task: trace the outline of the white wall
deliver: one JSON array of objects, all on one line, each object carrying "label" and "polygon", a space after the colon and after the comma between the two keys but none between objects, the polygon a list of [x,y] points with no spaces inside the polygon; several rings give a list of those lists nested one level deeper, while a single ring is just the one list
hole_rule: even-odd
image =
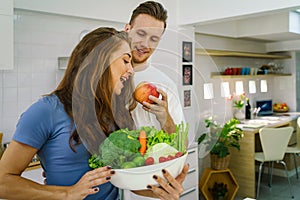
[{"label": "white wall", "polygon": [[64,71],[58,70],[58,63],[57,58],[63,56],[69,56],[72,50],[79,41],[79,35],[82,30],[91,30],[100,26],[112,26],[118,29],[122,30],[125,24],[108,22],[97,20],[79,18],[57,15],[17,10],[15,10],[14,31],[14,59],[15,65],[13,70],[0,70],[0,131],[4,133],[4,142],[8,142],[11,138],[13,133],[19,116],[30,104],[38,99],[42,95],[53,91],[63,75]]},{"label": "white wall", "polygon": [[[14,60],[15,64],[14,69],[8,71],[0,70],[0,131],[4,133],[4,142],[8,142],[11,138],[20,114],[30,105],[42,95],[50,92],[54,90],[64,73],[64,70],[58,70],[58,57],[64,57],[69,56],[72,50],[79,41],[80,33],[85,30],[91,30],[97,27],[104,26],[114,27],[120,30],[124,28],[125,23],[119,23],[78,17],[15,9],[14,24],[15,39],[14,40]],[[178,53],[182,48],[178,42],[178,29],[172,29],[170,25],[152,58],[152,62],[160,64],[167,75],[169,75],[177,84],[181,78],[181,67],[178,63],[180,56]]]},{"label": "white wall", "polygon": [[[44,2],[37,0],[14,0],[15,14],[14,28],[15,34],[15,65],[13,71],[0,71],[0,131],[5,132],[4,141],[10,140],[12,134],[19,115],[23,110],[44,93],[52,91],[61,78],[63,71],[57,70],[57,57],[68,56],[79,38],[79,33],[83,30],[105,25],[114,26],[121,29],[128,20],[132,10],[141,0],[128,1],[114,0],[109,2],[92,0],[86,1],[79,0],[75,1],[62,1],[56,0]],[[249,6],[249,1],[241,7],[240,2],[230,1],[237,6],[226,9],[228,3],[222,7],[222,2],[217,2],[222,12],[216,12],[215,1],[177,0],[160,0],[168,10],[170,29],[166,34],[159,47],[163,49],[170,49],[174,53],[178,53],[180,58],[182,40],[193,41],[195,48],[197,44],[193,40],[192,27],[185,28],[178,27],[177,24],[190,22],[195,20],[210,20],[224,17],[248,14],[251,12],[292,7],[300,4],[290,1],[284,1],[270,3],[271,0],[264,2],[252,2]],[[194,125],[193,129],[197,131],[200,116],[211,112],[206,109],[212,104],[215,109],[224,104],[223,100],[203,101],[201,84],[204,80],[209,81],[210,74],[216,61],[204,61],[195,56],[194,67],[194,82],[192,87],[192,103],[195,107],[184,109],[185,114]],[[232,40],[226,40],[211,38],[207,38],[199,44],[213,48],[227,48],[248,51],[265,52],[265,46],[255,43],[240,41],[236,43]],[[153,60],[168,66],[174,65],[178,73],[168,74],[172,79],[177,80],[179,89],[181,93],[188,87],[181,84],[182,67],[180,61],[169,54],[155,53]],[[37,10],[40,12],[31,12],[17,9]],[[81,15],[90,18],[73,17]],[[196,107],[201,106],[200,110]],[[60,13],[58,15],[52,13]],[[225,110],[221,112],[229,112]],[[99,18],[103,20],[94,19]]]}]

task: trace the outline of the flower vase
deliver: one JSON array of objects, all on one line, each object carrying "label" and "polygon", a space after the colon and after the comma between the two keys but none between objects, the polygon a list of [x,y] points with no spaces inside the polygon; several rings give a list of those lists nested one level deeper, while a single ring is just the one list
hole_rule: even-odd
[{"label": "flower vase", "polygon": [[241,120],[245,118],[245,114],[243,113],[241,109],[238,109],[234,115],[235,118],[239,120]]}]

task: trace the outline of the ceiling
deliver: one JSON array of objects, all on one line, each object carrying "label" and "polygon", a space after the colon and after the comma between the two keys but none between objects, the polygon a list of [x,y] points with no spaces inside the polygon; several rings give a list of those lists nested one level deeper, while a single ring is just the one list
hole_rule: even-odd
[{"label": "ceiling", "polygon": [[204,34],[216,35],[226,37],[244,39],[256,41],[260,41],[268,43],[277,42],[296,40],[300,40],[300,13],[295,11],[285,10],[287,11],[283,11],[271,13],[263,13],[254,15],[250,15],[236,18],[227,19],[223,19],[211,22],[199,23],[193,24],[196,32]]}]

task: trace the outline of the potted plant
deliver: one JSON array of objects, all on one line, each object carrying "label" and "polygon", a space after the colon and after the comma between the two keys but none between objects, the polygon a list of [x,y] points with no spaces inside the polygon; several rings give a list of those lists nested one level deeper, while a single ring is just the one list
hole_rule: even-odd
[{"label": "potted plant", "polygon": [[206,128],[210,128],[210,132],[202,134],[198,139],[198,145],[204,141],[206,148],[210,149],[211,160],[211,164],[213,169],[224,169],[228,168],[230,157],[230,152],[229,148],[233,147],[240,150],[240,146],[239,141],[243,136],[243,130],[235,126],[241,122],[234,118],[229,120],[222,126],[220,125],[210,117],[210,118],[205,119]]},{"label": "potted plant", "polygon": [[213,187],[212,188],[208,188],[208,189],[211,193],[213,197],[213,200],[224,200],[228,191],[227,185],[223,183],[219,183],[215,182]]}]

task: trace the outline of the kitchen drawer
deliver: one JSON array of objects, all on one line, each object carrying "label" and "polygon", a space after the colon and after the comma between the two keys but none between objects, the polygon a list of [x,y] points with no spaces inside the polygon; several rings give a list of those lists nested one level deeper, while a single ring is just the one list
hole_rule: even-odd
[{"label": "kitchen drawer", "polygon": [[198,180],[198,172],[197,168],[190,168],[186,177],[185,180],[182,185],[183,185],[184,190],[187,190],[196,186],[197,186],[199,181]]},{"label": "kitchen drawer", "polygon": [[199,198],[199,196],[198,187],[196,187],[198,186],[194,187],[188,190],[184,191],[184,193],[180,196],[180,200],[198,200]]},{"label": "kitchen drawer", "polygon": [[192,168],[196,168],[198,165],[198,161],[197,148],[193,148],[188,150],[188,154],[186,163],[189,163],[190,167],[190,169]]}]

